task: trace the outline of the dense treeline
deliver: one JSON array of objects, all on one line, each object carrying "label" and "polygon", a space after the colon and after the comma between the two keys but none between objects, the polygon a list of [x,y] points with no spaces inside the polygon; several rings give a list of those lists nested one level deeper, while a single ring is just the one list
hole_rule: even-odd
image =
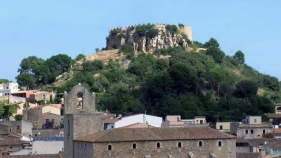
[{"label": "dense treeline", "polygon": [[[273,103],[280,101],[280,96],[276,93],[280,88],[278,79],[268,75],[261,74],[245,64],[245,58],[242,51],[238,51],[232,56],[226,56],[224,52],[220,49],[219,44],[215,39],[212,38],[204,44],[195,41],[193,47],[203,47],[208,49],[199,52],[187,51],[181,47],[157,50],[152,54],[139,53],[121,61],[111,59],[106,65],[101,61],[97,60],[93,61],[87,61],[82,64],[83,69],[75,69],[77,65],[72,68],[74,72],[72,77],[65,82],[65,84],[57,88],[57,93],[62,93],[69,90],[80,82],[84,85],[91,91],[97,93],[97,99],[98,109],[103,110],[107,109],[113,113],[119,113],[123,114],[134,113],[142,113],[145,111],[150,114],[154,114],[160,116],[179,114],[184,118],[192,118],[197,115],[205,115],[209,121],[239,121],[247,115],[261,115],[268,112],[273,112],[274,108]],[[59,74],[67,72],[71,69],[72,60],[63,55],[58,55],[46,60],[31,57],[24,59],[20,66],[19,70],[20,74],[17,78],[20,85],[28,84],[25,80],[30,76],[33,87],[52,83]],[[266,91],[263,95],[257,95],[259,87]],[[156,58],[167,54],[170,58]],[[27,75],[23,81],[19,80],[22,75]],[[32,64],[25,64],[24,60],[30,60]],[[39,73],[37,66],[42,70],[43,74]],[[130,62],[127,69],[122,67]],[[134,51],[130,49],[124,49],[128,51]],[[76,58],[82,59],[81,55]],[[50,76],[45,73],[51,72]]]}]

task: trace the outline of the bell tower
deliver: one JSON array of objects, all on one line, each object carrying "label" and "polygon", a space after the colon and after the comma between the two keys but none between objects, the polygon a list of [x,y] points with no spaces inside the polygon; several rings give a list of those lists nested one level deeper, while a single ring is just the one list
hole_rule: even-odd
[{"label": "bell tower", "polygon": [[95,93],[90,93],[85,87],[80,84],[76,85],[78,86],[73,87],[69,93],[65,92],[64,95],[64,102],[65,100],[64,107],[65,111],[64,118],[64,158],[74,158],[73,150],[74,152],[73,140],[79,137],[84,136],[98,132],[103,130],[103,123],[102,114],[96,113],[95,106],[95,97],[96,99]]}]

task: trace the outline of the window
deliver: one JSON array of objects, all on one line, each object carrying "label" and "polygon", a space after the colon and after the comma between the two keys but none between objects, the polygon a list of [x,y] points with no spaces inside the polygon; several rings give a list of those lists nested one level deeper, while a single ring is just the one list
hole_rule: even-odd
[{"label": "window", "polygon": [[256,121],[258,120],[254,119],[254,123],[258,122]]},{"label": "window", "polygon": [[112,150],[112,146],[110,145],[109,144],[107,149],[110,151]]},{"label": "window", "polygon": [[198,146],[202,147],[203,146],[203,142],[201,141],[199,141]]},{"label": "window", "polygon": [[158,141],[157,146],[157,148],[160,148],[160,143]]},{"label": "window", "polygon": [[203,124],[203,120],[200,120],[200,124]]},{"label": "window", "polygon": [[9,129],[10,132],[13,130]]},{"label": "window", "polygon": [[253,132],[255,131],[251,130],[251,134],[255,133]]},{"label": "window", "polygon": [[136,145],[137,144],[133,143],[132,148],[135,149],[136,149]]},{"label": "window", "polygon": [[264,135],[266,133],[264,129],[263,132]]},{"label": "window", "polygon": [[19,128],[21,127],[17,126],[17,130],[21,129]]},{"label": "window", "polygon": [[182,147],[182,143],[180,142],[178,142],[178,147],[181,148]]},{"label": "window", "polygon": [[223,126],[221,124],[220,126],[220,130],[223,130]]},{"label": "window", "polygon": [[245,133],[248,134],[248,130],[245,130]]},{"label": "window", "polygon": [[220,141],[218,141],[218,147],[221,147],[222,146],[222,142]]}]

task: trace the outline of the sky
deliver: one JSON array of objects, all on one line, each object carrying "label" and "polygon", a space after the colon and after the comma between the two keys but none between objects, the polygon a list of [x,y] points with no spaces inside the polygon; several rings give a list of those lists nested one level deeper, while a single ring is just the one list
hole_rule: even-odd
[{"label": "sky", "polygon": [[145,0],[105,0],[101,1],[93,0],[52,0],[44,1],[32,0],[6,1],[2,0],[0,6],[0,78],[6,78],[12,81],[16,81],[17,72],[21,60],[30,56],[36,56],[45,59],[58,54],[66,54],[74,58],[79,54],[83,53],[87,56],[94,54],[96,48],[102,48],[106,46],[106,37],[109,33],[109,30],[115,27],[124,27],[137,24],[150,23],[182,24],[191,26],[194,40],[204,43],[211,38],[215,38],[220,44],[221,49],[228,55],[233,55],[237,50],[241,50],[245,55],[245,62],[262,73],[274,76],[281,80],[281,72],[278,65],[281,57],[281,53],[279,47],[281,40],[281,10],[280,12],[281,0],[275,0],[266,1],[262,0],[238,0],[234,1],[218,0]]}]

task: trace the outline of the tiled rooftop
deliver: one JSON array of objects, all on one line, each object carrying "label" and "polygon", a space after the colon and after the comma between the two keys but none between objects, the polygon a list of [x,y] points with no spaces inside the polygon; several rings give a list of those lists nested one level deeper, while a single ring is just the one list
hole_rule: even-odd
[{"label": "tiled rooftop", "polygon": [[258,158],[259,157],[259,153],[236,153],[236,158]]},{"label": "tiled rooftop", "polygon": [[60,158],[59,154],[43,154],[41,155],[3,155],[2,158]]},{"label": "tiled rooftop", "polygon": [[175,140],[188,140],[211,139],[233,139],[237,138],[235,136],[217,131],[217,130],[206,127],[190,127],[186,128],[182,127],[180,128],[119,128],[103,131],[89,135],[77,138],[76,141],[95,142],[120,142],[143,141],[152,141],[156,140],[160,141]]}]

